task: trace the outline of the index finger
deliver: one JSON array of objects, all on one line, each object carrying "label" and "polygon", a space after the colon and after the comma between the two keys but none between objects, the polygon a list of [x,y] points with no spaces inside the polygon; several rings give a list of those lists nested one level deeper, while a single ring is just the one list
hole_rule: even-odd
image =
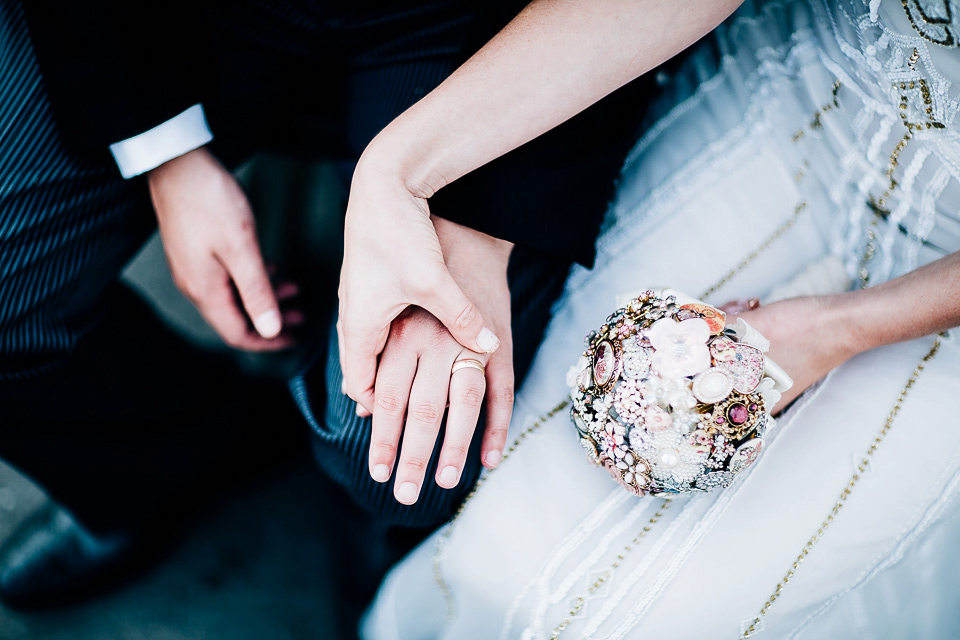
[{"label": "index finger", "polygon": [[341,356],[345,392],[370,414],[375,406],[374,390],[377,368],[377,356],[383,351],[389,331],[390,321],[385,322],[381,327],[363,320],[345,314],[341,316],[342,321],[339,326],[342,347]]}]

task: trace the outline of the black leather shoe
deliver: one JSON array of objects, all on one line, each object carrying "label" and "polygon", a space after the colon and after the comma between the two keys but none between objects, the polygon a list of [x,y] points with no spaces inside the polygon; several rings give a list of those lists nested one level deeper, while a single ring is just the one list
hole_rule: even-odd
[{"label": "black leather shoe", "polygon": [[81,525],[66,511],[51,504],[32,516],[18,528],[0,548],[0,599],[14,608],[31,608],[64,604],[91,595],[100,586],[118,577],[129,568],[128,562],[133,554],[132,537],[123,533],[104,535],[94,534]]}]

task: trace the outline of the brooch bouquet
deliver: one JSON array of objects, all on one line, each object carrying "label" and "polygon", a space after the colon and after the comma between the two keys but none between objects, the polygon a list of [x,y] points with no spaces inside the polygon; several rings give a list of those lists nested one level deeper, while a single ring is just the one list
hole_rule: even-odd
[{"label": "brooch bouquet", "polygon": [[770,343],[741,319],[728,327],[723,311],[668,289],[645,292],[611,314],[601,328],[587,337],[585,353],[567,377],[571,391],[573,420],[589,460],[607,469],[622,486],[636,495],[685,493],[727,486],[739,472],[752,463],[762,449],[764,435],[776,423],[770,414],[781,393],[793,384],[787,374],[764,355]]}]

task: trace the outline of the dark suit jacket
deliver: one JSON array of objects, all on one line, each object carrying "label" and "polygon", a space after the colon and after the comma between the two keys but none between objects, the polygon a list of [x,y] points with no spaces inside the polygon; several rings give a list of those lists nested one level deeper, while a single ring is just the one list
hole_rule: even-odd
[{"label": "dark suit jacket", "polygon": [[[148,130],[201,101],[205,105],[215,137],[214,150],[230,165],[266,144],[282,123],[298,123],[285,137],[303,140],[304,122],[289,116],[311,104],[313,114],[328,124],[309,129],[326,137],[306,138],[306,145],[353,160],[384,125],[427,92],[484,43],[526,3],[522,0],[299,0],[282,4],[253,0],[222,3],[209,2],[104,0],[28,0],[25,4],[31,34],[60,131],[68,148],[78,155],[104,156],[109,144]],[[633,83],[555,130],[442,189],[430,202],[435,214],[563,259],[593,264],[593,243],[621,162],[643,110],[646,87],[643,81]]]}]

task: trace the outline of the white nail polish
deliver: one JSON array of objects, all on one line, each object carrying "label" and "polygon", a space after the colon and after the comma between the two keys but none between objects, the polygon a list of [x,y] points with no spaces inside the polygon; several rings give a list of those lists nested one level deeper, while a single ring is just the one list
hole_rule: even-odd
[{"label": "white nail polish", "polygon": [[410,482],[406,482],[397,487],[395,495],[398,501],[404,504],[412,504],[416,502],[419,492],[419,487],[414,483]]},{"label": "white nail polish", "polygon": [[493,468],[497,466],[501,460],[502,455],[500,451],[494,450],[487,453],[484,459],[485,464],[490,468]]},{"label": "white nail polish", "polygon": [[272,310],[259,315],[254,321],[254,325],[258,333],[265,338],[273,338],[279,334],[282,326],[280,316],[276,311]]},{"label": "white nail polish", "polygon": [[341,385],[341,394],[343,395],[347,395],[347,384],[345,380],[342,380]]},{"label": "white nail polish", "polygon": [[478,336],[477,341],[478,345],[483,352],[490,353],[496,351],[500,344],[499,338],[488,328],[484,327]]},{"label": "white nail polish", "polygon": [[387,465],[383,464],[377,464],[373,469],[371,475],[374,480],[381,483],[385,482],[389,479],[390,475],[390,469]]},{"label": "white nail polish", "polygon": [[451,488],[455,486],[459,479],[459,470],[453,466],[446,466],[441,472],[438,480],[440,485],[447,488]]}]

